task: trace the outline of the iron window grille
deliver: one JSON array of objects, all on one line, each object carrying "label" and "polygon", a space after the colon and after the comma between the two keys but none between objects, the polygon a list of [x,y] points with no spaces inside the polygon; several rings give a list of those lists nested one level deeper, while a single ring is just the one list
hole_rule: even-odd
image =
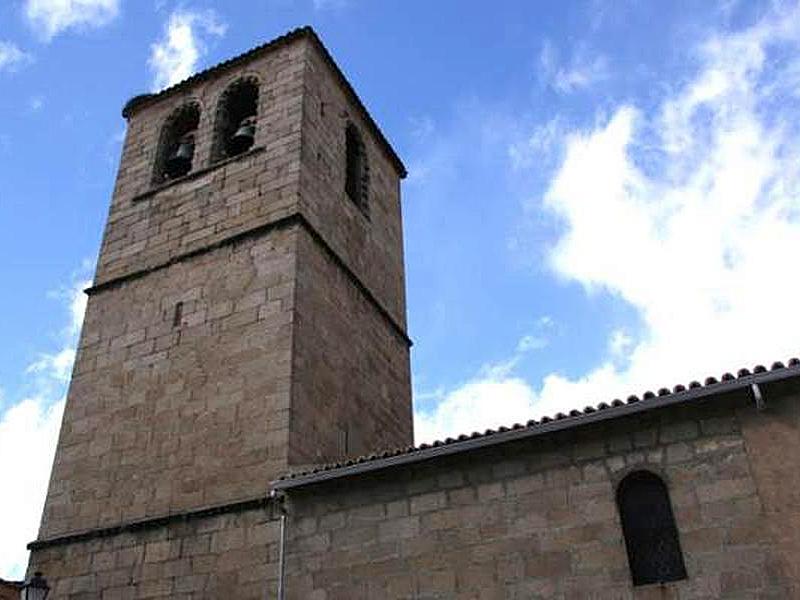
[{"label": "iron window grille", "polygon": [[617,500],[633,583],[636,586],[681,580],[687,577],[684,561],[675,520],[667,488],[662,479],[650,471],[636,471],[625,477],[619,485],[617,491]]}]

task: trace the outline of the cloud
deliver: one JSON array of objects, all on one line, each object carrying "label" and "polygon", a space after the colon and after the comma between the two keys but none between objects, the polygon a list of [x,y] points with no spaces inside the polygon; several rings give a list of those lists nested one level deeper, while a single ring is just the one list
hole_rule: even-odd
[{"label": "cloud", "polygon": [[435,133],[436,129],[435,123],[431,117],[427,115],[408,118],[409,134],[416,142],[426,142],[430,140],[431,136]]},{"label": "cloud", "polygon": [[525,335],[518,341],[515,352],[515,357],[521,359],[530,352],[545,349],[550,343],[550,338],[555,331],[556,325],[552,318],[545,314],[537,319],[531,332]]},{"label": "cloud", "polygon": [[105,26],[114,20],[119,12],[119,0],[26,0],[24,12],[30,26],[44,39],[48,41],[57,35],[69,29],[83,30]]},{"label": "cloud", "polygon": [[4,71],[13,72],[33,61],[32,56],[28,53],[22,50],[14,43],[0,40],[0,72]]},{"label": "cloud", "polygon": [[[415,443],[422,443],[470,432],[529,420],[536,408],[537,395],[528,383],[512,373],[529,353],[546,348],[555,325],[549,315],[538,318],[532,332],[520,338],[511,357],[501,362],[485,364],[471,380],[450,390],[439,387],[435,391],[414,393],[417,406],[415,414]],[[431,400],[437,400],[432,406],[424,407],[419,404]]]},{"label": "cloud", "polygon": [[560,93],[567,94],[586,89],[609,79],[611,75],[607,57],[596,53],[584,45],[578,45],[567,65],[561,64],[558,53],[551,41],[547,40],[543,43],[539,59],[542,77],[545,82]]},{"label": "cloud", "polygon": [[3,535],[0,540],[0,569],[5,577],[21,579],[26,571],[28,553],[25,548],[26,544],[35,539],[45,496],[64,404],[63,399],[48,405],[42,398],[34,397],[25,399],[6,411],[0,419],[0,472],[5,482],[13,482],[0,500],[4,515],[13,517],[4,519]]},{"label": "cloud", "polygon": [[563,93],[570,93],[578,90],[587,88],[599,82],[605,81],[610,77],[607,59],[602,56],[597,56],[590,59],[582,58],[575,62],[567,69],[560,69],[555,73],[553,85],[558,90]]},{"label": "cloud", "polygon": [[345,8],[349,6],[351,0],[313,0],[313,6],[315,10],[322,10],[331,9],[340,10]]},{"label": "cloud", "polygon": [[38,112],[44,107],[45,101],[44,97],[41,95],[34,95],[29,100],[29,110],[32,112]]},{"label": "cloud", "polygon": [[623,329],[617,329],[612,332],[608,342],[608,348],[609,352],[612,357],[624,357],[634,343],[634,340],[631,335]]},{"label": "cloud", "polygon": [[[533,382],[523,378],[513,357],[442,394],[440,403],[416,414],[419,439],[430,439],[537,417],[666,386],[798,354],[800,322],[792,317],[800,300],[800,287],[791,273],[791,258],[800,254],[800,118],[797,101],[797,65],[779,58],[796,56],[800,47],[800,5],[778,6],[751,27],[732,32],[712,32],[691,51],[692,70],[679,86],[662,86],[666,92],[654,108],[644,109],[633,103],[618,105],[588,130],[563,127],[563,154],[543,196],[529,194],[523,212],[549,213],[560,221],[560,232],[546,253],[550,271],[560,279],[579,283],[588,295],[609,295],[633,308],[641,323],[635,331],[613,326],[602,358],[576,378],[554,371]],[[509,170],[514,173],[538,166],[509,152]],[[534,129],[530,139],[543,137]]]},{"label": "cloud", "polygon": [[26,369],[26,373],[31,374],[46,374],[61,382],[68,382],[75,357],[75,348],[65,348],[54,354],[42,354],[39,359],[33,363]]},{"label": "cloud", "polygon": [[545,337],[533,335],[526,335],[518,342],[517,351],[520,352],[527,352],[533,350],[538,350],[546,348],[549,342]]},{"label": "cloud", "polygon": [[162,38],[151,46],[151,53],[148,63],[153,73],[153,90],[157,91],[175,84],[189,77],[196,69],[200,60],[207,52],[206,37],[222,37],[228,28],[212,10],[200,12],[185,10],[177,10],[171,14],[165,26]]},{"label": "cloud", "polygon": [[567,129],[566,124],[560,116],[557,116],[545,123],[536,125],[530,133],[522,140],[514,142],[509,146],[508,155],[513,169],[518,170],[527,169],[533,167],[541,168],[541,164],[549,164],[554,157],[558,157],[563,145]]},{"label": "cloud", "polygon": [[26,371],[27,386],[30,392],[0,415],[0,479],[13,483],[10,493],[0,494],[0,514],[14,516],[4,521],[3,534],[0,538],[0,576],[11,579],[22,579],[27,565],[26,544],[36,538],[45,497],[64,405],[64,395],[74,359],[76,345],[86,303],[85,296],[82,291],[90,282],[82,280],[67,288],[54,293],[67,312],[67,323],[59,335],[63,341],[60,349],[52,353],[43,353]]},{"label": "cloud", "polygon": [[530,418],[536,402],[536,395],[526,381],[516,377],[501,376],[481,377],[469,382],[448,393],[431,411],[416,411],[415,416],[415,443],[422,443],[475,431],[480,431],[526,420]]},{"label": "cloud", "polygon": [[[711,35],[697,48],[698,70],[687,84],[668,97],[654,114],[644,114],[634,106],[621,106],[594,130],[570,135],[564,161],[545,194],[544,206],[562,219],[565,231],[550,254],[552,268],[562,277],[581,283],[585,289],[612,294],[634,307],[644,323],[644,331],[635,341],[629,334],[612,333],[607,361],[575,381],[551,374],[540,391],[541,402],[552,407],[679,382],[797,353],[800,323],[790,317],[800,298],[800,286],[785,274],[786,261],[800,252],[800,187],[797,106],[782,101],[793,82],[781,68],[771,67],[771,55],[799,50],[800,8],[776,11],[748,29],[734,33]],[[660,158],[644,168],[640,148],[655,137]],[[614,362],[615,356],[624,358],[623,367]]]}]

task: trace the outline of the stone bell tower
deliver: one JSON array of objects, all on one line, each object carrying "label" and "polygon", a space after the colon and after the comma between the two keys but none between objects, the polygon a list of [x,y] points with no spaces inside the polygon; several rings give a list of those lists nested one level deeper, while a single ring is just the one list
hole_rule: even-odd
[{"label": "stone bell tower", "polygon": [[38,540],[32,543],[31,571],[40,569],[54,585],[55,598],[157,597],[259,597],[272,573],[268,548],[272,526],[264,498],[269,482],[291,469],[413,443],[399,183],[406,170],[314,32],[303,27],[156,94],[137,96],[126,105],[127,135],[82,332]]}]

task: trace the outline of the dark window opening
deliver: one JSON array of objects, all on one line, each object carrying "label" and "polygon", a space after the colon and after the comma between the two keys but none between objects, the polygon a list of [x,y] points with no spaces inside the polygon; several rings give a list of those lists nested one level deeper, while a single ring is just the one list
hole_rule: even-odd
[{"label": "dark window opening", "polygon": [[173,327],[177,327],[177,326],[181,325],[182,320],[183,308],[183,301],[178,301],[175,306],[173,317]]},{"label": "dark window opening", "polygon": [[258,107],[258,85],[256,79],[249,78],[236,81],[223,93],[219,101],[216,118],[214,141],[212,153],[212,162],[239,155],[252,147],[255,140],[257,111]]},{"label": "dark window opening", "polygon": [[153,181],[154,185],[185,175],[191,171],[194,157],[195,145],[195,135],[199,124],[200,110],[198,104],[188,104],[176,110],[165,122],[161,131],[157,153]]},{"label": "dark window opening", "polygon": [[637,471],[625,477],[619,485],[617,491],[617,500],[633,583],[635,586],[680,580],[687,577],[677,529],[667,488],[661,478],[649,471]]},{"label": "dark window opening", "polygon": [[365,212],[368,207],[367,199],[368,177],[368,168],[364,144],[360,134],[353,124],[349,124],[346,129],[346,172],[345,191],[349,198]]}]

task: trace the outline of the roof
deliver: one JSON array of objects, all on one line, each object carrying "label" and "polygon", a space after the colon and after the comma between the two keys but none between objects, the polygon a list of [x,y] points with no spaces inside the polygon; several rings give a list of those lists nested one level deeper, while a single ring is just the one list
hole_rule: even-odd
[{"label": "roof", "polygon": [[123,108],[122,116],[127,119],[140,109],[195,84],[202,82],[225,71],[236,67],[267,52],[301,39],[308,39],[319,51],[348,97],[361,113],[367,125],[402,178],[406,177],[407,169],[384,135],[329,52],[313,29],[309,25],[289,31],[285,34],[204,70],[198,72],[182,81],[155,93],[140,94],[130,99]]},{"label": "roof", "polygon": [[[707,377],[703,382],[693,381],[686,385],[678,385],[671,388],[660,388],[657,392],[647,391],[640,397],[632,394],[624,401],[619,399],[548,417],[483,432],[476,432],[427,444],[378,453],[287,475],[272,483],[271,489],[275,491],[294,489],[309,485],[431,459],[436,457],[460,453],[522,439],[530,438],[673,405],[693,403],[738,390],[748,390],[766,383],[800,377],[800,359],[792,358],[786,363],[774,362],[769,370],[764,365],[758,365],[751,370],[742,368],[735,375],[729,372],[719,377]],[[760,399],[760,392],[754,391]]]}]

